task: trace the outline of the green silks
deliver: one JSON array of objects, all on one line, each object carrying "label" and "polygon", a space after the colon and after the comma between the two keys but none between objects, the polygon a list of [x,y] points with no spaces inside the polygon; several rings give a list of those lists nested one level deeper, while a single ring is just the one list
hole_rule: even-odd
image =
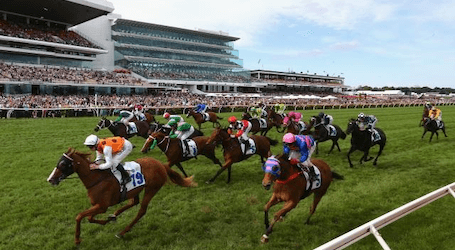
[{"label": "green silks", "polygon": [[158,140],[154,139],[152,145],[151,144],[150,148],[152,151],[157,144],[157,141]]}]

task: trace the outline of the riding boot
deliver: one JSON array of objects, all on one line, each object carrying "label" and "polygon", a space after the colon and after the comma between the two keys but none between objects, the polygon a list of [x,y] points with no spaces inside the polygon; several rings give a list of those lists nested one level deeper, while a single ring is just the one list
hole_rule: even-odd
[{"label": "riding boot", "polygon": [[188,141],[185,141],[184,143],[186,147],[186,155],[188,156],[192,155],[191,154]]},{"label": "riding boot", "polygon": [[121,174],[122,178],[122,183],[120,184],[124,185],[131,181],[131,178],[120,162],[117,166],[117,170],[119,170]]},{"label": "riding boot", "polygon": [[309,168],[308,166],[309,172],[309,178],[311,182],[315,181],[317,180],[316,175],[314,168],[314,166],[310,166]]},{"label": "riding boot", "polygon": [[246,154],[246,153],[250,147],[249,140],[243,140],[242,138],[242,142],[245,146],[245,149],[243,153],[244,157]]}]

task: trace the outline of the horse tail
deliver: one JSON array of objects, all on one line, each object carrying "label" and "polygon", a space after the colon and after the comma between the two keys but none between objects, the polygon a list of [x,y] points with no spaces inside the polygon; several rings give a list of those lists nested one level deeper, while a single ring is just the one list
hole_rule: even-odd
[{"label": "horse tail", "polygon": [[344,180],[344,176],[341,175],[333,171],[331,171],[333,179],[334,178],[335,179]]},{"label": "horse tail", "polygon": [[340,136],[343,140],[346,139],[347,135],[346,134],[343,130],[340,129]]},{"label": "horse tail", "polygon": [[185,187],[195,187],[198,185],[197,183],[193,181],[194,176],[189,176],[191,177],[184,178],[178,173],[170,168],[167,164],[163,164],[166,170],[167,174],[172,182],[178,185]]},{"label": "horse tail", "polygon": [[266,137],[269,141],[272,146],[279,144],[278,143],[278,141],[270,138],[268,137]]},{"label": "horse tail", "polygon": [[222,117],[217,116],[217,120],[218,119],[222,120],[224,118]]}]

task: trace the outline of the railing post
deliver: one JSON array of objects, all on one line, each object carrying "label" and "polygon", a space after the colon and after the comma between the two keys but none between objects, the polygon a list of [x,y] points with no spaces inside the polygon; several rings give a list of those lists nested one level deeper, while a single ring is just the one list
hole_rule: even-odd
[{"label": "railing post", "polygon": [[384,240],[380,234],[373,225],[370,225],[369,230],[370,228],[370,231],[375,237],[384,250],[391,250],[390,248]]}]

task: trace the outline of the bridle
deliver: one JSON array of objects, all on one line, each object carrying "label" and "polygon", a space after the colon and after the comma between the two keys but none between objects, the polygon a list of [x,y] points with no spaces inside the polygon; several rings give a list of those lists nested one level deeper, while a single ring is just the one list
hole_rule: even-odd
[{"label": "bridle", "polygon": [[106,128],[106,123],[107,119],[102,119],[102,121],[101,125],[99,124],[97,124],[97,128],[99,129],[108,128],[112,126],[112,122],[111,121],[107,127]]},{"label": "bridle", "polygon": [[[169,136],[164,136],[162,140],[155,145],[159,145],[162,144],[165,140],[169,138]],[[167,143],[166,148],[164,151],[165,154],[169,148],[170,142],[170,138]],[[158,138],[151,136],[153,135],[149,135],[149,137],[152,141],[157,139]]]}]

